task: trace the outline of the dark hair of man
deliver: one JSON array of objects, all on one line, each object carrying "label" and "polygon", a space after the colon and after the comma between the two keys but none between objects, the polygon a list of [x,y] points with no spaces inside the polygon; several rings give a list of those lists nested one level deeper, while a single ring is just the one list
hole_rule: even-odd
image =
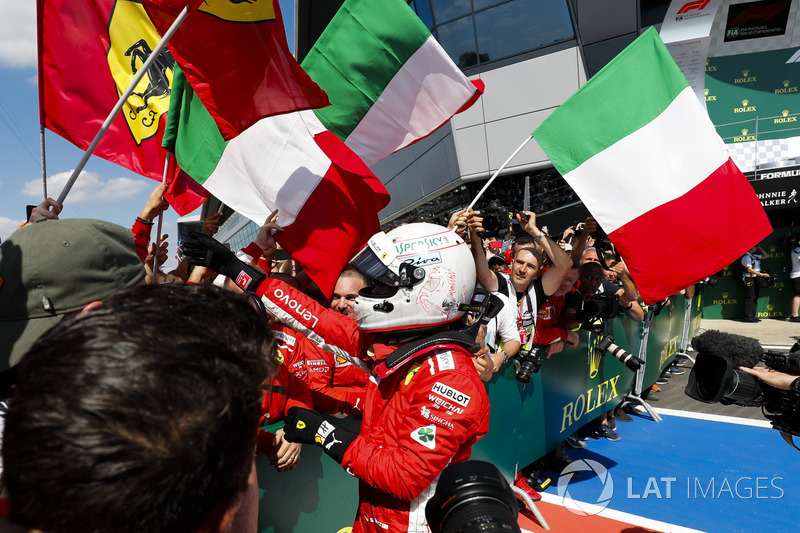
[{"label": "dark hair of man", "polygon": [[515,247],[535,247],[535,242],[530,235],[521,235],[515,239],[514,244]]},{"label": "dark hair of man", "polygon": [[39,339],[20,363],[18,384],[6,419],[3,482],[8,490],[12,522],[50,532],[189,532],[197,530],[210,510],[228,498],[246,490],[252,463],[261,402],[261,383],[276,371],[271,330],[244,297],[207,285],[143,285],[117,294],[90,312],[64,320]]}]

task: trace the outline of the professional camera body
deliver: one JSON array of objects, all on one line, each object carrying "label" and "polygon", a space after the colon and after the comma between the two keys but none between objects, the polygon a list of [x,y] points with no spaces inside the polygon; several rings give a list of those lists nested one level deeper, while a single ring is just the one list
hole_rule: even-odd
[{"label": "professional camera body", "polygon": [[522,383],[529,383],[533,374],[538,373],[541,367],[543,359],[543,349],[538,345],[526,348],[524,345],[515,356],[519,365],[516,374],[516,379]]},{"label": "professional camera body", "polygon": [[719,281],[715,278],[711,277],[708,277],[704,279],[699,281],[695,284],[698,288],[702,288],[707,286],[712,288],[717,286]]},{"label": "professional camera body", "polygon": [[795,233],[793,234],[787,234],[782,237],[780,243],[781,246],[789,248],[792,248],[800,246],[800,233]]},{"label": "professional camera body", "polygon": [[614,293],[600,293],[593,295],[589,300],[585,300],[582,311],[582,316],[589,319],[599,318],[602,319],[611,319],[617,317],[620,311],[619,296]]},{"label": "professional camera body", "polygon": [[759,277],[753,278],[755,283],[761,288],[767,288],[772,287],[775,283],[777,279],[777,275],[770,273],[767,269],[762,269],[762,273],[769,274],[769,277]]},{"label": "professional camera body", "polygon": [[482,225],[484,230],[480,237],[484,238],[499,237],[507,232],[510,220],[509,215],[509,211],[505,208],[496,200],[492,200],[485,208],[480,209],[480,215],[482,218]]},{"label": "professional camera body", "polygon": [[753,367],[763,361],[768,367],[781,372],[800,373],[800,352],[790,352],[764,351],[756,339],[710,330],[692,339],[692,345],[698,353],[684,393],[690,397],[703,403],[761,407],[766,418],[770,420],[773,427],[781,432],[786,440],[794,446],[789,435],[800,436],[800,394],[775,388],[738,369],[738,367]]}]

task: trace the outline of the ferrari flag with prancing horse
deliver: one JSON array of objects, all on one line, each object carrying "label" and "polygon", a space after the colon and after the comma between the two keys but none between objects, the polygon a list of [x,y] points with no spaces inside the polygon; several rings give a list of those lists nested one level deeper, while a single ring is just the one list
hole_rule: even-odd
[{"label": "ferrari flag with prancing horse", "polygon": [[[73,2],[66,0],[38,0],[40,113],[42,122],[46,127],[85,151],[123,92],[161,39],[139,2],[131,0]],[[148,70],[95,150],[96,155],[150,178],[161,180],[166,152],[161,146],[166,114],[169,108],[174,60],[165,48]]]}]

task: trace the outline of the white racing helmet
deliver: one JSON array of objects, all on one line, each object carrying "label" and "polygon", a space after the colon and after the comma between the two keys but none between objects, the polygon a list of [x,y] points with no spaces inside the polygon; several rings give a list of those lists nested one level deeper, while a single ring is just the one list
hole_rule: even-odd
[{"label": "white racing helmet", "polygon": [[470,302],[476,283],[476,275],[472,255],[465,241],[450,229],[430,223],[413,223],[403,225],[387,233],[380,232],[374,235],[350,263],[365,276],[369,286],[361,290],[355,302],[356,319],[361,330],[376,332],[386,332],[439,326],[453,321],[463,316],[458,305]]}]

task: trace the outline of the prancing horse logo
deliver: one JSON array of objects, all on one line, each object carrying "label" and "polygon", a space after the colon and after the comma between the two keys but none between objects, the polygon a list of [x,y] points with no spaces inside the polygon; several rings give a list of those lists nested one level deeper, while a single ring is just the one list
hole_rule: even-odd
[{"label": "prancing horse logo", "polygon": [[[107,54],[108,63],[119,96],[125,90],[145,62],[160,39],[159,35],[139,2],[130,0],[116,0],[109,22],[109,32],[110,44]],[[123,112],[132,135],[138,145],[157,134],[161,116],[169,110],[170,97],[174,67],[174,60],[168,50],[164,49],[158,54],[157,58],[137,85],[125,104]]]}]

